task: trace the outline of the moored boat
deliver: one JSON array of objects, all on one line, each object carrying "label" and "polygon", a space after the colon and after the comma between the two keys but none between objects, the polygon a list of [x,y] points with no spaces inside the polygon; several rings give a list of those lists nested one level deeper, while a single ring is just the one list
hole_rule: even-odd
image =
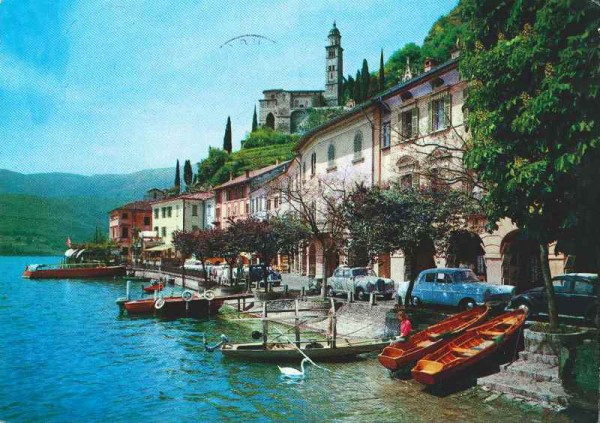
[{"label": "moored boat", "polygon": [[221,347],[221,351],[224,356],[232,358],[276,362],[297,360],[307,355],[310,359],[317,361],[327,361],[346,360],[361,354],[377,351],[389,344],[389,341],[373,340],[363,341],[359,340],[353,341],[346,339],[338,339],[333,347],[332,343],[309,342],[301,342],[300,347],[301,353],[296,346],[285,342],[268,342],[266,345],[261,342],[234,344],[226,344]]},{"label": "moored boat", "polygon": [[151,293],[156,291],[158,292],[163,290],[164,289],[164,285],[163,284],[158,282],[159,281],[155,281],[155,282],[147,286],[145,286],[143,287],[143,291],[147,293]]},{"label": "moored boat", "polygon": [[436,350],[451,341],[450,340],[466,330],[479,324],[485,320],[489,310],[487,306],[473,308],[450,317],[415,334],[407,342],[397,342],[385,348],[378,356],[379,363],[393,372],[401,368],[415,363],[426,355]]},{"label": "moored boat", "polygon": [[128,300],[125,298],[121,298],[116,301],[121,311],[126,311],[128,315],[154,315],[171,318],[186,317],[206,317],[217,313],[224,303],[225,299],[210,297],[210,299],[198,294],[185,295],[193,291],[185,291],[180,295],[174,295],[156,298],[145,298],[134,300]]},{"label": "moored boat", "polygon": [[470,329],[444,346],[420,360],[412,370],[412,375],[415,380],[427,385],[431,385],[445,382],[458,373],[471,367],[492,354],[508,343],[522,326],[525,320],[525,313],[521,310],[515,310],[496,317],[481,325]]},{"label": "moored boat", "polygon": [[99,278],[125,275],[126,270],[125,266],[118,265],[110,266],[94,263],[80,263],[78,264],[59,264],[55,265],[37,264],[27,265],[23,274],[23,278],[38,279],[69,279],[92,278]]}]

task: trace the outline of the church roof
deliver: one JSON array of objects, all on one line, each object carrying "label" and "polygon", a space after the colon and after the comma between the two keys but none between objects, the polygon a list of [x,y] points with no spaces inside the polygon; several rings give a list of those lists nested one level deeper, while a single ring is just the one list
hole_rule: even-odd
[{"label": "church roof", "polygon": [[333,27],[330,31],[329,34],[330,38],[332,36],[340,36],[340,32],[336,25],[335,21],[334,20]]}]

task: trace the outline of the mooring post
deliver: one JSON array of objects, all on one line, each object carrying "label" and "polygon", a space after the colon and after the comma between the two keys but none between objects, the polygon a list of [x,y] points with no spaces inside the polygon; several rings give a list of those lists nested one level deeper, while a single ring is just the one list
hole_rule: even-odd
[{"label": "mooring post", "polygon": [[335,306],[335,302],[334,302],[333,298],[330,298],[331,310],[330,308],[331,318],[331,336],[332,334],[331,346],[332,348],[336,348],[336,343],[337,331],[336,326],[337,322]]},{"label": "mooring post", "polygon": [[352,302],[352,292],[350,291],[348,291],[347,296],[347,302],[350,303]]},{"label": "mooring post", "polygon": [[262,321],[263,325],[263,349],[265,349],[266,351],[268,339],[268,329],[267,308],[267,301],[264,301],[263,306],[263,317]]},{"label": "mooring post", "polygon": [[130,299],[130,287],[131,281],[129,280],[127,280],[126,285],[126,298],[128,302]]},{"label": "mooring post", "polygon": [[242,298],[242,306],[245,311],[246,308],[246,298]]},{"label": "mooring post", "polygon": [[288,286],[286,283],[284,286],[284,292],[286,296],[288,293]]},{"label": "mooring post", "polygon": [[239,297],[237,300],[237,311],[240,312],[241,310],[241,302]]},{"label": "mooring post", "polygon": [[370,294],[370,298],[369,302],[371,306],[375,305],[376,304],[375,299],[376,298],[374,293],[372,291]]},{"label": "mooring post", "polygon": [[300,347],[300,332],[299,323],[300,325],[299,318],[299,302],[296,298],[295,303],[295,333],[296,345],[299,349]]},{"label": "mooring post", "polygon": [[305,288],[303,285],[301,288],[301,299],[304,300],[305,298]]}]

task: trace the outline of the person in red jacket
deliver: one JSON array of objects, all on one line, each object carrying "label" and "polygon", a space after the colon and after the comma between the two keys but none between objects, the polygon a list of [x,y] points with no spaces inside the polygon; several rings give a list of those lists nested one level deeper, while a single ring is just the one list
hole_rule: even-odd
[{"label": "person in red jacket", "polygon": [[397,317],[400,322],[400,338],[397,338],[396,341],[399,342],[407,341],[409,339],[412,329],[412,325],[407,314],[403,311],[397,312]]}]

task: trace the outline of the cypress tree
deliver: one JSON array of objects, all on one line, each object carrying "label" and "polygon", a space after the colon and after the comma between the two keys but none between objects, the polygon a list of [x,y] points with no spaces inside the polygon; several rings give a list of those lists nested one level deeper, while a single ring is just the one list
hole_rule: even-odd
[{"label": "cypress tree", "polygon": [[380,61],[379,78],[379,91],[383,91],[385,88],[385,79],[384,66],[384,62],[383,49],[381,49]]},{"label": "cypress tree", "polygon": [[232,140],[231,125],[231,121],[229,115],[228,117],[225,132],[223,145],[223,149],[229,153],[230,155],[232,151]]},{"label": "cypress tree", "polygon": [[258,126],[257,115],[256,111],[256,107],[255,105],[254,110],[252,122],[252,127],[251,132],[255,132],[257,130]]},{"label": "cypress tree", "polygon": [[181,185],[180,170],[180,164],[178,159],[176,165],[175,177],[174,186],[177,187],[178,192]]},{"label": "cypress tree", "polygon": [[360,88],[361,96],[361,102],[367,100],[370,95],[370,75],[367,60],[363,59],[361,74],[361,90]]},{"label": "cypress tree", "polygon": [[344,88],[344,98],[349,99],[353,98],[354,94],[354,90],[355,82],[354,78],[350,75],[348,75]]},{"label": "cypress tree", "polygon": [[190,190],[193,179],[193,173],[191,164],[190,160],[186,160],[184,166],[184,181],[186,185],[186,190],[188,191]]},{"label": "cypress tree", "polygon": [[356,104],[358,104],[362,102],[361,91],[361,75],[360,70],[357,70],[356,77],[354,83],[353,92],[353,96],[352,96]]}]

